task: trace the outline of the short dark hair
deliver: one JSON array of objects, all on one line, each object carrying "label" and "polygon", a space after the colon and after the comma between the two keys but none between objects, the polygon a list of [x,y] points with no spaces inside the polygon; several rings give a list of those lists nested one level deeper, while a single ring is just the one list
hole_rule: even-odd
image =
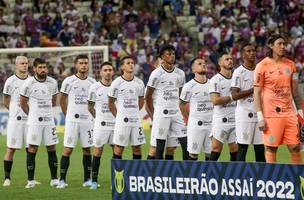
[{"label": "short dark hair", "polygon": [[40,58],[36,58],[33,63],[33,66],[36,67],[40,64],[46,64],[46,61],[44,59]]},{"label": "short dark hair", "polygon": [[164,45],[160,48],[159,52],[159,56],[162,57],[162,55],[163,55],[165,51],[174,51],[175,53],[175,47],[172,45]]},{"label": "short dark hair", "polygon": [[192,66],[196,60],[200,59],[204,59],[199,57],[194,57],[194,58],[190,60],[190,67],[192,67]]},{"label": "short dark hair", "polygon": [[77,63],[79,59],[88,59],[88,56],[84,54],[79,54],[81,55],[77,55],[74,61],[75,65]]},{"label": "short dark hair", "polygon": [[243,52],[247,46],[254,46],[256,48],[255,44],[251,43],[247,41],[242,43],[241,44],[240,51]]},{"label": "short dark hair", "polygon": [[100,70],[104,67],[102,66],[109,65],[113,67],[112,63],[107,61],[103,62],[100,66]]},{"label": "short dark hair", "polygon": [[134,60],[135,59],[131,56],[128,55],[123,57],[120,59],[120,66],[124,64],[124,62],[126,59],[130,59]]},{"label": "short dark hair", "polygon": [[229,55],[230,53],[226,51],[221,51],[217,53],[217,61],[219,61],[219,59],[223,57],[225,55]]}]

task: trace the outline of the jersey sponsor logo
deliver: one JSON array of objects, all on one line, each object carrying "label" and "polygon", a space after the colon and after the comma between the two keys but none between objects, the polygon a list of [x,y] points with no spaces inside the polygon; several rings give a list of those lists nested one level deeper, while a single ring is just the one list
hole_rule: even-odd
[{"label": "jersey sponsor logo", "polygon": [[124,170],[120,171],[114,170],[115,174],[115,188],[117,192],[117,193],[121,194],[124,190],[125,183],[124,178]]},{"label": "jersey sponsor logo", "polygon": [[197,150],[199,145],[197,142],[193,142],[192,147],[193,150]]}]

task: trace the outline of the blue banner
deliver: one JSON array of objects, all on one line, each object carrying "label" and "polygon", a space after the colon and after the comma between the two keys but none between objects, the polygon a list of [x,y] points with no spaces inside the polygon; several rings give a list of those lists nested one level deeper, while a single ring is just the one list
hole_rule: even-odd
[{"label": "blue banner", "polygon": [[181,161],[165,161],[143,160],[111,160],[112,196],[114,200],[123,199],[155,200],[162,199],[205,199],[215,200],[232,199],[294,199],[299,200],[304,199],[304,165],[278,164],[254,163],[232,162],[203,162]]}]

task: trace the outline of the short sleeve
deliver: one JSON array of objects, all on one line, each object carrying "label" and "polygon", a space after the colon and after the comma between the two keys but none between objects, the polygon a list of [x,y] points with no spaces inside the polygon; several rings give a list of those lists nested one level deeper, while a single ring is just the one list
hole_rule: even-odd
[{"label": "short sleeve", "polygon": [[89,87],[89,92],[88,99],[87,100],[91,102],[96,102],[96,94],[94,85],[91,85],[90,89]]},{"label": "short sleeve", "polygon": [[231,88],[241,88],[241,77],[239,71],[240,70],[236,70],[233,74],[231,84]]},{"label": "short sleeve", "polygon": [[11,82],[9,78],[5,83],[3,90],[3,94],[8,95],[12,96],[10,95],[12,95],[12,91],[13,85],[12,87]]},{"label": "short sleeve", "polygon": [[180,79],[179,86],[177,87],[182,88],[185,84],[185,73],[183,72]]},{"label": "short sleeve", "polygon": [[28,81],[26,81],[23,85],[20,90],[20,95],[23,96],[28,97],[29,99],[30,93],[30,87],[28,83],[30,82]]},{"label": "short sleeve", "polygon": [[185,85],[182,90],[180,97],[181,100],[187,102],[189,102],[192,95],[192,92],[190,91],[188,86],[186,85]]},{"label": "short sleeve", "polygon": [[56,80],[54,80],[53,89],[53,94],[51,95],[55,95],[59,93],[58,88],[58,84]]},{"label": "short sleeve", "polygon": [[157,73],[153,72],[155,73],[152,72],[149,78],[149,82],[148,80],[147,86],[154,88],[158,88],[157,87],[159,83],[159,76],[158,78]]},{"label": "short sleeve", "polygon": [[258,64],[254,72],[254,86],[259,87],[263,87],[264,83],[264,71],[262,65]]},{"label": "short sleeve", "polygon": [[219,89],[219,85],[215,78],[213,78],[210,80],[209,87],[209,93],[220,93]]},{"label": "short sleeve", "polygon": [[70,90],[71,90],[71,86],[72,86],[70,83],[69,78],[67,78],[63,81],[60,91],[62,93],[69,94]]},{"label": "short sleeve", "polygon": [[137,96],[142,97],[143,97],[145,93],[145,87],[143,82],[141,80],[139,88],[139,95]]},{"label": "short sleeve", "polygon": [[114,81],[111,85],[109,91],[108,96],[110,97],[117,98],[118,97],[118,93],[119,89],[117,84],[118,83]]}]

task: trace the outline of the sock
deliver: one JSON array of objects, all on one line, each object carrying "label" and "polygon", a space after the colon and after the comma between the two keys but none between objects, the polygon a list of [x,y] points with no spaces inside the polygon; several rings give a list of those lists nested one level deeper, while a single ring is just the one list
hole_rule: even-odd
[{"label": "sock", "polygon": [[29,181],[34,180],[35,164],[35,159],[36,153],[34,153],[28,152],[27,155],[27,159],[26,161],[27,165],[28,179]]},{"label": "sock", "polygon": [[230,161],[237,161],[237,156],[238,152],[230,152]]},{"label": "sock", "polygon": [[140,159],[138,160],[142,159],[142,155],[139,155],[133,154],[133,159]]},{"label": "sock", "polygon": [[166,140],[158,139],[156,139],[157,144],[156,147],[156,159],[163,160],[163,156],[166,142]]},{"label": "sock", "polygon": [[194,158],[194,157],[189,156],[189,160],[196,161],[198,160],[198,157]]},{"label": "sock", "polygon": [[178,140],[181,146],[183,155],[183,160],[188,160],[189,158],[189,154],[187,150],[187,137],[181,137],[183,138],[178,138]]},{"label": "sock", "polygon": [[205,161],[209,161],[210,160],[210,156],[205,156]]},{"label": "sock", "polygon": [[254,149],[255,153],[256,162],[266,162],[265,155],[265,148],[263,144],[259,145],[254,145]]},{"label": "sock", "polygon": [[210,156],[210,160],[213,161],[217,161],[219,158],[221,153],[220,152],[216,152],[212,151]]},{"label": "sock", "polygon": [[113,155],[113,159],[122,159],[122,156],[120,155],[116,155],[114,152]]},{"label": "sock", "polygon": [[276,163],[276,153],[269,151],[265,151],[266,162],[269,163]]},{"label": "sock", "polygon": [[102,157],[93,156],[92,167],[92,180],[93,182],[97,182],[98,181],[98,177],[100,164],[100,158]]},{"label": "sock", "polygon": [[92,161],[92,156],[90,155],[83,155],[83,162],[84,178],[84,182],[89,180],[90,178],[92,166],[91,167]]},{"label": "sock", "polygon": [[302,157],[301,152],[293,152],[289,155],[291,155],[291,162],[294,164],[302,164]]},{"label": "sock", "polygon": [[62,180],[66,181],[66,176],[69,166],[70,161],[70,157],[68,156],[66,156],[62,155],[60,163],[60,180]]},{"label": "sock", "polygon": [[28,147],[25,148],[26,152],[27,154],[28,152]]},{"label": "sock", "polygon": [[238,144],[237,160],[238,161],[244,161],[245,163],[246,159],[246,156],[248,148],[248,145],[246,144]]},{"label": "sock", "polygon": [[48,151],[48,162],[50,170],[51,175],[51,179],[57,179],[57,173],[58,165],[58,161],[56,153],[56,151]]},{"label": "sock", "polygon": [[172,155],[166,154],[165,156],[165,160],[174,160],[174,155]]},{"label": "sock", "polygon": [[155,156],[148,155],[147,158],[147,160],[154,160],[155,158]]},{"label": "sock", "polygon": [[8,160],[4,160],[4,167],[5,179],[10,179],[10,175],[13,162],[13,161]]}]

